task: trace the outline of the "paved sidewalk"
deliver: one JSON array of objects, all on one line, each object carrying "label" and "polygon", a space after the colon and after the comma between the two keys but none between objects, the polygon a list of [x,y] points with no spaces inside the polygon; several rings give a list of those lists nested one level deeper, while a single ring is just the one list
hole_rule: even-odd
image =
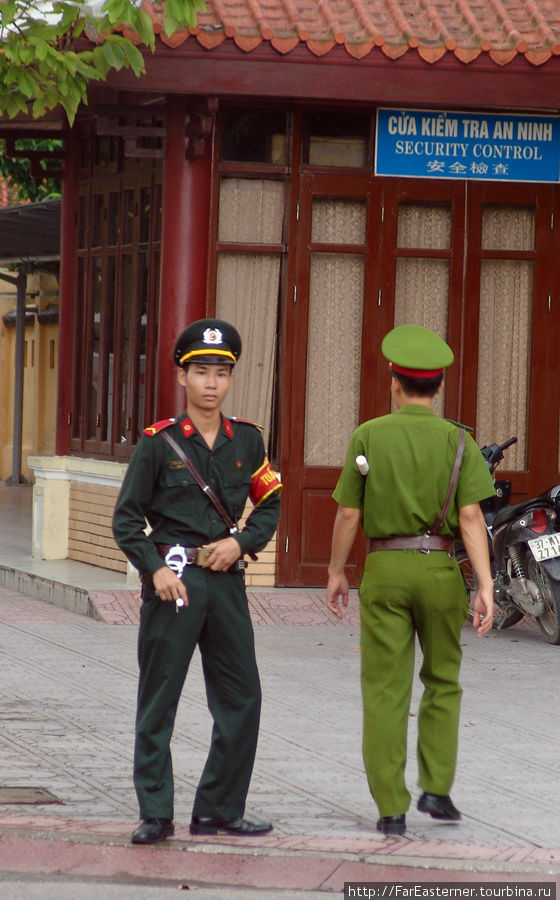
[{"label": "paved sidewalk", "polygon": [[[173,742],[177,800],[175,838],[155,847],[131,847],[129,837],[138,815],[131,782],[132,740],[137,672],[133,593],[121,626],[63,609],[4,586],[0,591],[0,895],[13,898],[14,877],[26,879],[26,898],[48,896],[29,892],[31,883],[70,879],[114,885],[214,887],[216,897],[229,897],[225,885],[286,896],[293,890],[304,896],[341,891],[345,881],[544,881],[560,881],[559,746],[560,647],[549,646],[536,627],[523,624],[481,640],[465,627],[460,757],[453,798],[464,814],[461,824],[440,824],[416,811],[415,713],[421,689],[417,680],[411,709],[408,778],[413,796],[406,837],[385,839],[375,831],[376,812],[362,772],[357,602],[341,625],[327,615],[320,591],[263,591],[250,594],[264,698],[261,736],[247,812],[274,821],[274,832],[260,839],[190,838],[187,826],[197,780],[205,760],[211,728],[198,655],[194,659],[179,710]],[[9,531],[0,514],[0,567],[16,569],[27,558],[21,533],[15,550],[17,509],[11,509]],[[44,788],[59,802],[22,803],[28,788]],[[7,795],[5,788],[20,788],[20,798]],[[32,563],[41,579],[40,561]]]}]

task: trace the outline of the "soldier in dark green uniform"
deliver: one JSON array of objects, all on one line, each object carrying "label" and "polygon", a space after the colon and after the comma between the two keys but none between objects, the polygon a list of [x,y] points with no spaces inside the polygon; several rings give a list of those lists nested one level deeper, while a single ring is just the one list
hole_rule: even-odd
[{"label": "soldier in dark green uniform", "polygon": [[[244,583],[243,554],[253,555],[271,540],[279,519],[281,484],[268,463],[259,429],[246,421],[223,418],[220,409],[231,383],[233,367],[241,352],[241,339],[235,328],[222,320],[206,319],[192,323],[177,339],[174,355],[179,383],[186,389],[186,412],[147,428],[134,451],[114,512],[113,528],[116,541],[143,578],[139,648],[139,681],[134,766],[134,779],[142,821],[131,837],[134,843],[152,844],[173,834],[174,791],[170,742],[178,703],[195,645],[200,648],[209,708],[214,721],[210,751],[196,794],[190,827],[192,834],[215,834],[221,831],[236,835],[266,833],[273,826],[244,819],[245,802],[253,767],[259,724],[261,696],[252,629]],[[165,441],[166,433],[174,439],[223,508],[224,516],[197,482],[185,460]],[[249,496],[255,506],[241,532],[236,526]],[[146,536],[146,519],[152,531]]]},{"label": "soldier in dark green uniform", "polygon": [[461,816],[449,797],[455,770],[461,690],[458,679],[461,658],[460,632],[467,616],[467,599],[459,569],[452,554],[452,541],[460,532],[478,579],[479,589],[474,605],[474,625],[481,636],[491,630],[493,615],[493,586],[488,554],[485,521],[478,502],[494,494],[494,484],[478,447],[468,434],[458,475],[443,522],[435,533],[450,482],[461,428],[433,414],[433,397],[442,390],[444,369],[453,361],[453,352],[437,334],[419,326],[403,325],[388,333],[382,344],[382,353],[390,361],[392,374],[391,392],[398,411],[362,424],[353,433],[342,473],[333,495],[339,505],[334,526],[326,605],[339,618],[348,602],[348,583],[343,571],[360,522],[370,543],[359,590],[361,622],[361,675],[364,716],[363,757],[370,790],[380,812],[377,829],[386,834],[404,834],[410,798],[404,779],[408,716],[412,685],[415,634],[424,654],[420,677],[425,687],[418,714],[419,810],[439,819],[458,820]]}]

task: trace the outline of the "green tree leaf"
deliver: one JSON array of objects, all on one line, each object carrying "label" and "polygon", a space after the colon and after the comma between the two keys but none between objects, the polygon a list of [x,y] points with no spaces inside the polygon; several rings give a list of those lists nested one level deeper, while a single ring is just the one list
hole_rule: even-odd
[{"label": "green tree leaf", "polygon": [[17,81],[18,86],[22,92],[28,99],[33,97],[35,93],[35,84],[28,72],[23,69],[18,72]]},{"label": "green tree leaf", "polygon": [[[138,0],[106,0],[101,11],[95,15],[87,0],[52,0],[52,14],[46,15],[44,0],[0,0],[0,115],[11,117],[22,113],[40,117],[61,103],[71,123],[81,103],[87,103],[87,85],[92,82],[106,79],[109,71],[128,68],[138,77],[145,71],[143,55],[139,46],[121,33],[121,27],[134,31],[142,46],[155,51],[155,37],[153,23],[149,15],[138,4]],[[164,10],[164,28],[168,34],[196,23],[196,11],[204,8],[204,0],[160,0]],[[95,35],[98,41],[85,46],[84,35]]]},{"label": "green tree leaf", "polygon": [[102,50],[107,64],[112,68],[119,70],[123,65],[123,53],[120,47],[114,43],[108,40],[106,40],[102,45]]},{"label": "green tree leaf", "polygon": [[142,42],[153,51],[155,47],[155,41],[152,21],[146,12],[141,8],[136,11],[136,17],[135,28]]}]

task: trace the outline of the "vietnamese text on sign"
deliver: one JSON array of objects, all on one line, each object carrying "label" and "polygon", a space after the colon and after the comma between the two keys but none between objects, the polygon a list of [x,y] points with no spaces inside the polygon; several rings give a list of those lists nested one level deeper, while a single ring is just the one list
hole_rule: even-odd
[{"label": "vietnamese text on sign", "polygon": [[560,121],[558,117],[495,115],[409,110],[380,109],[377,116],[375,173],[379,175],[407,177],[457,178],[468,179],[537,182],[558,182],[560,178]]}]

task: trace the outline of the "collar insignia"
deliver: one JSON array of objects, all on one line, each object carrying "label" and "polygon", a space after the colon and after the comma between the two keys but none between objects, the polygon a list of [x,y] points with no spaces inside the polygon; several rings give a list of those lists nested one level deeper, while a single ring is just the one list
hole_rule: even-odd
[{"label": "collar insignia", "polygon": [[186,418],[181,424],[181,428],[184,436],[188,438],[194,434],[195,430],[190,418]]}]

